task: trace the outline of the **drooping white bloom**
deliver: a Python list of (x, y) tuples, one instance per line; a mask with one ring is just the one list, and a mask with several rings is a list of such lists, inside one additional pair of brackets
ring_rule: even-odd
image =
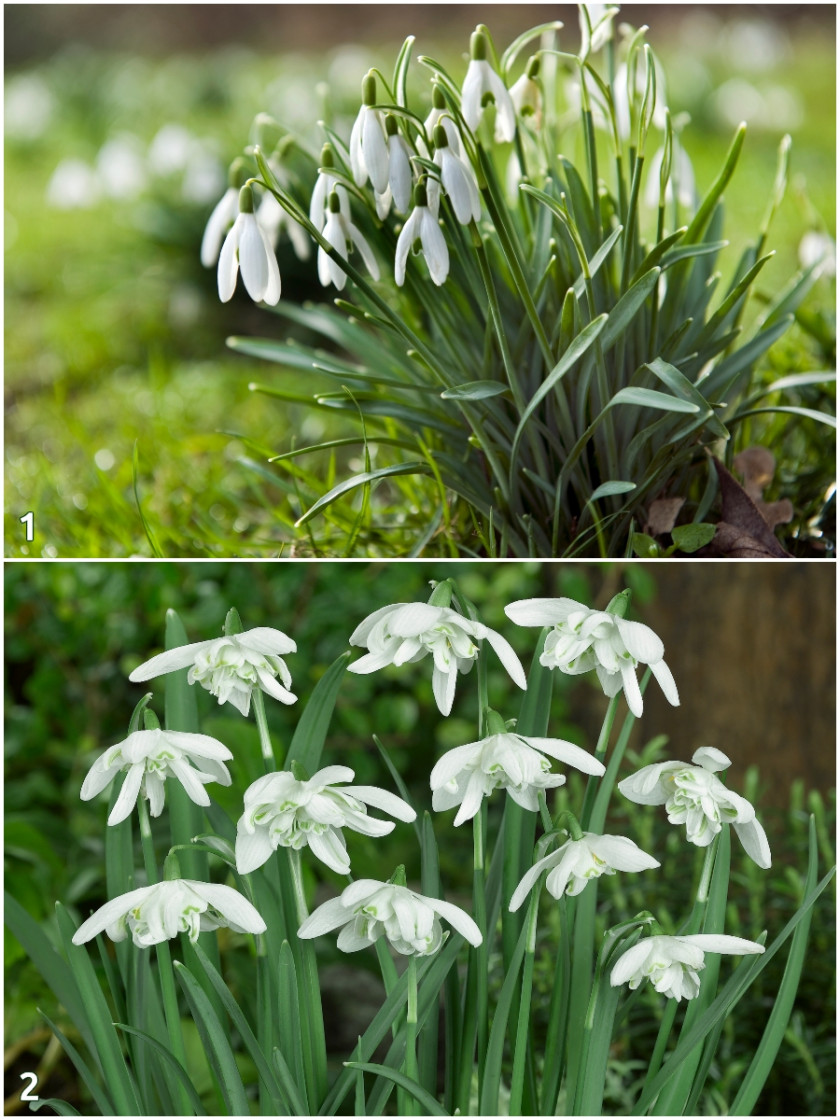
[[(358, 229), (342, 212), (339, 198), (337, 192), (330, 194), (330, 202), (326, 222), (323, 229), (323, 236), (335, 249), (339, 256), (346, 260), (348, 255), (348, 246), (358, 248), (373, 279), (379, 279), (379, 268), (373, 253), (364, 237)], [(346, 283), (347, 274), (333, 256), (319, 246), (318, 255), (318, 273), (320, 282), (326, 287), (332, 282), (338, 290), (342, 290)]]
[(266, 862), (273, 852), (280, 846), (297, 850), (308, 845), (315, 856), (339, 874), (349, 874), (350, 864), (341, 828), (349, 828), (368, 836), (385, 836), (395, 828), (394, 822), (368, 817), (366, 804), (380, 809), (402, 821), (411, 822), (416, 818), (415, 811), (400, 798), (378, 787), (338, 785), (354, 780), (354, 770), (341, 766), (331, 766), (318, 771), (310, 780), (299, 780), (289, 771), (268, 774), (257, 780), (245, 791), (244, 812), (237, 825), (236, 852), (237, 870), (242, 874), (249, 873)]
[(249, 713), (252, 692), (258, 688), (285, 704), (295, 703), (296, 697), (290, 692), (291, 676), (281, 655), (296, 651), (295, 642), (277, 628), (259, 627), (241, 633), (186, 645), (161, 653), (142, 664), (129, 675), (132, 682), (142, 682), (189, 666), (188, 682), (200, 684), (218, 699), (219, 705), (230, 701), (245, 717)]
[(566, 781), (563, 775), (551, 773), (548, 755), (589, 774), (603, 775), (605, 767), (584, 749), (563, 740), (518, 735), (512, 732), (493, 733), (482, 740), (448, 750), (436, 764), (430, 776), (433, 810), (442, 811), (461, 805), (454, 821), (455, 827), (474, 817), (481, 807), (482, 800), (498, 788), (505, 788), (516, 803), (531, 811), (538, 811), (537, 790), (561, 786)]
[(446, 133), (442, 126), (437, 126), (434, 133), (435, 143), (434, 163), (440, 168), (442, 186), (450, 200), (457, 219), (463, 225), (479, 220), (481, 215), (481, 204), (478, 186), (471, 166), (457, 155), (449, 145)]
[(671, 824), (686, 824), (686, 835), (689, 842), (702, 847), (709, 845), (725, 823), (732, 824), (748, 855), (762, 868), (771, 867), (771, 856), (766, 833), (756, 817), (754, 808), (747, 800), (729, 790), (715, 774), (732, 764), (727, 756), (716, 748), (704, 747), (696, 750), (692, 757), (693, 765), (677, 761), (649, 765), (618, 783), (618, 790), (631, 801), (641, 804), (664, 804)]
[(127, 739), (111, 747), (99, 756), (86, 776), (80, 792), (81, 800), (89, 800), (108, 787), (118, 773), (127, 772), (118, 798), (108, 818), (108, 825), (114, 825), (127, 818), (140, 795), (149, 799), (151, 816), (159, 816), (164, 806), (164, 780), (170, 777), (179, 780), (192, 801), (204, 807), (211, 802), (203, 784), (214, 781), (226, 786), (231, 784), (231, 777), (223, 761), (232, 758), (232, 754), (221, 742), (207, 735), (158, 729), (133, 731)]
[(536, 80), (540, 68), (539, 56), (534, 56), (529, 61), (525, 71), (509, 90), (516, 111), (519, 116), (525, 118), (531, 118), (535, 129), (539, 129), (542, 119), (542, 93)]
[(236, 285), (237, 275), (241, 271), (243, 283), (250, 297), (256, 302), (264, 302), (273, 306), (279, 301), (281, 292), (281, 279), (275, 253), (267, 235), (259, 224), (253, 211), (253, 192), (247, 185), (239, 193), (239, 213), (222, 246), (218, 266), (218, 288), (221, 301), (226, 302), (232, 298)]
[(212, 267), (217, 264), (221, 247), (226, 234), (235, 221), (239, 213), (239, 188), (230, 185), (214, 208), (208, 220), (202, 239), (200, 254), (201, 264), (208, 268)]
[(415, 206), (411, 214), (404, 224), (398, 238), (395, 259), (395, 280), (398, 286), (404, 285), (406, 265), (409, 251), (420, 251), (425, 257), (431, 278), (436, 285), (440, 286), (446, 280), (449, 270), (449, 256), (447, 244), (437, 218), (428, 205), (428, 197), (425, 184), (422, 179), (414, 191)]
[(388, 154), (388, 182), (396, 209), (401, 213), (406, 213), (411, 202), (413, 174), (411, 163), (411, 149), (407, 141), (399, 132), (397, 123), (393, 113), (385, 116)]
[(433, 87), (433, 106), (424, 123), (424, 132), (430, 143), (433, 139), (435, 127), (439, 124), (444, 128), (450, 147), (457, 156), (462, 156), (460, 135), (457, 126), (450, 113), (440, 87), (436, 83)]
[(679, 706), (679, 697), (673, 677), (664, 660), (663, 643), (648, 626), (625, 619), (612, 611), (595, 611), (569, 598), (520, 600), (505, 608), (505, 613), (518, 625), (543, 627), (554, 626), (546, 639), (540, 663), (549, 668), (556, 668), (565, 674), (576, 675), (595, 669), (605, 694), (612, 698), (623, 688), (630, 712), (639, 717), (643, 710), (642, 698), (636, 675), (638, 663), (648, 664), (670, 705)]
[(483, 109), (490, 100), (496, 105), (495, 138), (498, 142), (509, 142), (514, 139), (516, 128), (516, 113), (510, 94), (500, 76), (495, 72), (487, 59), (487, 43), (483, 32), (475, 31), (471, 40), (471, 57), (461, 91), (461, 109), (467, 125), (474, 131), (478, 129)]
[(473, 946), (482, 944), (482, 935), (477, 925), (462, 909), (445, 901), (421, 895), (404, 886), (367, 879), (361, 879), (348, 886), (339, 897), (322, 904), (304, 922), (298, 931), (300, 938), (314, 938), (342, 926), (337, 941), (338, 948), (345, 952), (358, 951), (374, 943), (384, 934), (396, 951), (403, 955), (427, 956), (437, 952), (444, 940), (439, 918), (444, 919)]
[(336, 174), (330, 169), (334, 167), (334, 155), (330, 144), (325, 144), (322, 149), (321, 158), (321, 164), (311, 199), (309, 215), (311, 221), (320, 233), (323, 229), (326, 222), (330, 195), (334, 192), (338, 195), (341, 213), (350, 221), (350, 206), (346, 188), (339, 180)]
[(508, 673), (520, 688), (526, 688), (525, 674), (513, 649), (503, 637), (483, 624), (470, 620), (449, 607), (437, 606), (427, 603), (411, 603), (386, 606), (372, 613), (359, 625), (350, 637), (350, 644), (365, 647), (370, 651), (347, 668), (352, 673), (367, 674), (391, 664), (398, 665), (418, 661), (431, 652), (434, 662), (433, 689), (438, 708), (444, 716), (451, 712), (457, 675), (470, 670), (479, 653), (479, 641), (486, 639), (494, 650)]
[(136, 946), (145, 948), (175, 937), (182, 932), (187, 932), (192, 942), (196, 941), (200, 932), (226, 926), (239, 933), (263, 933), (266, 929), (266, 924), (251, 903), (231, 887), (219, 884), (209, 884), (187, 879), (174, 879), (130, 891), (106, 903), (81, 925), (71, 940), (79, 946), (104, 931), (114, 941), (123, 941), (130, 934)]
[[(579, 20), (582, 42), (582, 55), (588, 39), (588, 51), (597, 52), (612, 38), (613, 32), (612, 20), (619, 11), (618, 7), (601, 3), (589, 3), (579, 5)], [(589, 18), (589, 26), (585, 25), (587, 14)]]
[(579, 840), (570, 839), (548, 855), (538, 860), (523, 877), (513, 894), (510, 905), (511, 912), (519, 909), (544, 870), (549, 870), (545, 887), (558, 901), (564, 893), (573, 896), (580, 893), (591, 879), (604, 874), (611, 875), (617, 871), (639, 871), (659, 867), (660, 863), (641, 849), (631, 840), (623, 836), (601, 835), (585, 832)]
[(369, 71), (362, 83), (363, 103), (352, 128), (349, 147), (352, 171), (357, 186), (362, 186), (370, 179), (375, 191), (382, 194), (388, 184), (389, 172), (389, 158), (385, 135), (384, 114), (374, 107), (376, 98), (374, 73)]
[(672, 999), (693, 999), (698, 995), (700, 987), (700, 973), (705, 966), (705, 952), (735, 955), (759, 954), (764, 952), (764, 947), (755, 942), (729, 935), (697, 934), (678, 936), (655, 935), (641, 940), (622, 955), (611, 970), (610, 982), (613, 987), (627, 982), (634, 991), (645, 978), (650, 979), (657, 991)]

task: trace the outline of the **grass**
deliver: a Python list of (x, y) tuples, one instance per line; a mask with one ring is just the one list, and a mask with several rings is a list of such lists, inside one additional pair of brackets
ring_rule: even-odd
[[(211, 204), (180, 200), (178, 177), (161, 178), (134, 201), (104, 200), (91, 209), (56, 210), (44, 205), (46, 187), (59, 160), (71, 156), (93, 161), (102, 142), (118, 133), (135, 133), (144, 148), (162, 124), (174, 120), (213, 142), (222, 165), (239, 150), (255, 112), (266, 108), (283, 117), (286, 88), (311, 89), (324, 62), (302, 55), (281, 60), (229, 50), (200, 58), (143, 59), (125, 55), (82, 53), (68, 48), (47, 64), (25, 72), (44, 83), (54, 99), (53, 119), (41, 137), (8, 135), (6, 150), (6, 555), (12, 557), (154, 556), (405, 555), (441, 497), (435, 481), (395, 480), (335, 505), (328, 515), (299, 530), (293, 524), (310, 500), (349, 470), (364, 468), (363, 447), (337, 447), (333, 461), (298, 459), (299, 477), (265, 465), (268, 455), (349, 434), (339, 415), (255, 396), (247, 386), (270, 377), (270, 366), (225, 350), (226, 336), (270, 333), (278, 329), (239, 294), (228, 307), (217, 302), (214, 277), (197, 263), (197, 247)], [(781, 89), (799, 100), (802, 115), (795, 129), (790, 190), (771, 231), (778, 253), (761, 277), (760, 292), (775, 292), (796, 267), (796, 247), (803, 231), (819, 219), (830, 227), (834, 210), (834, 53), (830, 37), (805, 28), (771, 72), (743, 75), (761, 90)], [(696, 129), (689, 149), (700, 185), (708, 184), (727, 144), (731, 126), (714, 117), (709, 94), (738, 69), (718, 52), (661, 40), (654, 29), (651, 37), (672, 75), (671, 102), (691, 113)], [(833, 468), (833, 438), (790, 417), (757, 422), (745, 438), (772, 444), (782, 465), (766, 498), (792, 497), (800, 527), (819, 512)], [(740, 249), (737, 232), (755, 227), (755, 197), (765, 198), (781, 129), (751, 127), (740, 168), (727, 193), (728, 228), (737, 231), (725, 259), (734, 269)], [(832, 289), (825, 279), (809, 297), (805, 312), (822, 329), (822, 344), (800, 327), (780, 341), (768, 359), (770, 369), (791, 372), (833, 367)], [(474, 541), (469, 519), (447, 497), (426, 554), (452, 554)], [(285, 299), (331, 299), (290, 255), (281, 259)], [(326, 387), (307, 375), (284, 383), (303, 398)], [(21, 516), (34, 513), (34, 539), (28, 543)], [(687, 78), (700, 63), (706, 85), (690, 87)], [(383, 465), (387, 449), (370, 445), (374, 465)], [(299, 111), (317, 120), (317, 104)], [(351, 81), (347, 104), (358, 95)]]

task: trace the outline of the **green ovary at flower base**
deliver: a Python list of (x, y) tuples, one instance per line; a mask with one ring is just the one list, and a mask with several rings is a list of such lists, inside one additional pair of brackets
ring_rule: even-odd
[(291, 676), (281, 655), (296, 651), (296, 643), (281, 631), (267, 627), (259, 627), (243, 632), (175, 648), (158, 655), (143, 663), (129, 675), (132, 682), (145, 681), (189, 666), (188, 680), (190, 684), (199, 683), (222, 703), (231, 702), (244, 716), (249, 714), (252, 691), (259, 689), (285, 704), (295, 703), (296, 697), (290, 692)]

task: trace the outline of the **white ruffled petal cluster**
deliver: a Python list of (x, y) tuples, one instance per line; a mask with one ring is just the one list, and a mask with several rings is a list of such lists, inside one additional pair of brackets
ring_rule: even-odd
[(631, 801), (641, 804), (664, 804), (670, 823), (685, 824), (687, 840), (698, 846), (707, 847), (725, 824), (732, 824), (748, 855), (762, 868), (771, 867), (771, 855), (765, 831), (756, 817), (755, 810), (747, 800), (729, 790), (715, 774), (731, 765), (729, 758), (716, 748), (706, 747), (696, 750), (692, 757), (692, 765), (678, 761), (651, 764), (618, 783), (618, 790)]
[(595, 669), (605, 694), (611, 698), (623, 689), (630, 711), (638, 717), (644, 708), (635, 670), (640, 663), (648, 665), (670, 704), (679, 705), (678, 691), (672, 675), (664, 660), (664, 646), (651, 628), (609, 612), (593, 610), (569, 598), (521, 600), (506, 607), (505, 612), (512, 621), (523, 626), (553, 627), (546, 640), (540, 663), (549, 668), (556, 668), (565, 674), (576, 675)]
[(504, 788), (519, 805), (531, 811), (538, 811), (537, 791), (557, 787), (565, 782), (564, 775), (550, 773), (551, 763), (546, 754), (590, 774), (601, 775), (605, 772), (602, 764), (582, 748), (562, 740), (521, 736), (511, 732), (493, 734), (482, 740), (452, 749), (437, 762), (430, 776), (434, 810), (440, 812), (460, 805), (453, 824), (457, 826), (470, 819), (479, 811), (483, 799), (499, 788)]
[(151, 816), (159, 816), (164, 806), (164, 783), (167, 778), (173, 778), (180, 782), (192, 801), (205, 807), (211, 802), (203, 784), (214, 781), (230, 786), (231, 778), (224, 761), (232, 758), (231, 752), (218, 740), (202, 734), (150, 729), (135, 731), (125, 740), (111, 747), (98, 757), (85, 779), (80, 792), (81, 800), (90, 800), (109, 786), (118, 773), (126, 773), (120, 793), (108, 819), (108, 825), (115, 825), (128, 817), (140, 796), (149, 799)]
[(523, 877), (513, 894), (510, 904), (511, 912), (519, 909), (544, 870), (548, 870), (546, 888), (552, 896), (559, 900), (564, 893), (573, 896), (579, 894), (591, 879), (618, 871), (639, 871), (659, 867), (660, 863), (642, 850), (631, 840), (622, 836), (600, 835), (587, 832), (578, 840), (569, 839), (553, 852), (537, 861)]
[(208, 884), (186, 879), (175, 879), (130, 891), (106, 903), (79, 927), (72, 940), (74, 944), (81, 945), (104, 931), (114, 941), (123, 941), (130, 935), (137, 946), (143, 948), (171, 939), (183, 932), (188, 933), (191, 941), (196, 941), (200, 932), (225, 926), (237, 932), (263, 933), (267, 925), (253, 906), (233, 888), (218, 884)]
[(309, 780), (297, 780), (292, 772), (285, 771), (266, 775), (252, 784), (245, 793), (243, 814), (237, 825), (236, 852), (237, 871), (246, 875), (264, 864), (279, 846), (298, 850), (308, 845), (316, 857), (339, 874), (349, 874), (350, 864), (342, 829), (346, 827), (368, 836), (385, 836), (395, 828), (394, 822), (369, 817), (366, 806), (376, 807), (402, 821), (411, 822), (416, 816), (414, 810), (399, 797), (377, 787), (338, 785), (354, 780), (354, 770), (341, 766), (330, 766), (319, 771)]
[(295, 642), (278, 629), (259, 627), (241, 633), (191, 644), (167, 651), (152, 658), (133, 671), (128, 678), (133, 682), (141, 682), (170, 672), (189, 667), (188, 683), (198, 683), (218, 699), (219, 705), (229, 701), (246, 717), (249, 713), (253, 689), (259, 689), (285, 704), (295, 703), (296, 698), (290, 691), (291, 675), (281, 655), (296, 651)]
[(422, 603), (388, 605), (373, 612), (356, 629), (350, 637), (350, 644), (366, 647), (369, 652), (347, 668), (353, 673), (366, 674), (387, 666), (419, 661), (430, 653), (434, 660), (433, 689), (438, 708), (444, 716), (451, 712), (458, 672), (468, 673), (479, 652), (479, 642), (486, 639), (516, 684), (521, 688), (526, 688), (525, 674), (513, 649), (503, 637), (483, 624), (470, 620), (451, 608)]
[(622, 955), (611, 971), (610, 982), (613, 987), (627, 982), (634, 991), (644, 979), (650, 979), (657, 991), (676, 1000), (696, 998), (700, 989), (700, 973), (705, 966), (705, 952), (712, 952), (733, 955), (759, 954), (764, 952), (764, 947), (755, 942), (727, 935), (699, 934), (679, 936), (656, 935), (641, 940)]
[(304, 922), (298, 931), (300, 938), (312, 938), (342, 927), (337, 940), (337, 947), (344, 952), (354, 952), (370, 946), (384, 935), (396, 951), (403, 955), (428, 956), (438, 951), (444, 939), (439, 919), (444, 919), (473, 946), (482, 944), (482, 935), (476, 923), (462, 909), (448, 902), (419, 894), (403, 886), (363, 878), (348, 886), (339, 897), (322, 904)]

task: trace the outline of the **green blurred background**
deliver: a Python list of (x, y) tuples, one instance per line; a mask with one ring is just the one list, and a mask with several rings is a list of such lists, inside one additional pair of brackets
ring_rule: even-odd
[[(298, 705), (267, 704), (275, 745), (287, 744), (316, 682), (348, 645), (348, 636), (365, 615), (388, 603), (426, 599), (429, 580), (454, 576), (487, 624), (505, 634), (527, 666), (536, 632), (510, 624), (503, 605), (524, 597), (566, 595), (601, 608), (625, 585), (633, 589), (633, 615), (660, 633), (681, 694), (681, 707), (672, 709), (652, 684), (622, 772), (652, 760), (650, 741), (662, 736), (659, 757), (687, 759), (701, 745), (715, 745), (733, 759), (727, 782), (755, 804), (770, 839), (774, 869), (761, 873), (734, 841), (728, 928), (747, 937), (777, 933), (800, 901), (809, 811), (817, 815), (821, 874), (834, 862), (835, 603), (833, 566), (812, 564), (608, 563), (209, 563), (6, 563), (5, 887), (51, 933), (57, 899), (81, 916), (103, 902), (104, 805), (78, 800), (79, 788), (95, 756), (124, 737), (131, 712), (146, 688), (126, 679), (133, 668), (162, 647), (165, 611), (176, 609), (192, 642), (218, 635), (229, 607), (236, 606), (246, 628), (261, 624), (280, 628), (297, 640), (298, 652), (287, 657)], [(327, 739), (323, 764), (349, 764), (360, 783), (391, 785), (371, 738), (379, 736), (419, 806), (429, 806), (428, 775), (441, 751), (475, 739), (475, 684), (471, 675), (460, 680), (452, 715), (444, 722), (434, 705), (429, 662), (364, 676), (346, 675)], [(822, 1114), (833, 1110), (835, 962), (832, 889), (818, 903), (805, 977), (793, 1021), (758, 1113), (778, 1115)], [(628, 875), (602, 880), (600, 910), (604, 924), (649, 907), (666, 925), (683, 917), (696, 854), (660, 809), (632, 807), (616, 796), (609, 817), (610, 830), (628, 835), (661, 859), (665, 872), (636, 885)], [(6, 937), (6, 1002), (7, 1114), (19, 1106), (20, 1072), (39, 1070), (42, 1096), (66, 1097), (85, 1108), (72, 1068), (49, 1041), (36, 1007), (66, 1020), (15, 939)], [(197, 689), (203, 732), (219, 737), (234, 752), (232, 788), (211, 790), (235, 819), (241, 811), (241, 791), (258, 776), (260, 752), (255, 726)], [(725, 1102), (764, 1026), (786, 958), (782, 952), (725, 1033), (713, 1080)], [(593, 675), (575, 678), (555, 674), (551, 733), (593, 749), (605, 701)], [(328, 948), (322, 967), (326, 999), (335, 1001), (333, 1047), (351, 1049), (359, 1023), (346, 1015), (346, 1007), (368, 1007), (351, 972), (374, 966), (364, 953), (350, 960)], [(654, 994), (634, 1011), (629, 1038), (617, 1050), (609, 1107), (619, 1116), (648, 1049), (664, 1002)], [(411, 877), (419, 871), (413, 831), (402, 825), (383, 843), (353, 835), (354, 874), (385, 878), (403, 861)], [(451, 827), (451, 812), (434, 819), (447, 894), (469, 901), (472, 832)], [(551, 899), (546, 901), (533, 1017), (542, 1030), (553, 968)], [(517, 714), (520, 693), (491, 654), (488, 690), (506, 719)], [(309, 886), (332, 894), (341, 880), (312, 860), (304, 860)], [(567, 786), (570, 808), (579, 807), (583, 789), (572, 773)], [(162, 682), (151, 682), (155, 708), (162, 717)], [(494, 828), (504, 799), (498, 795), (489, 804)], [(499, 962), (492, 962), (491, 984), (501, 983)]]
[[(405, 34), (417, 35), (416, 52), (432, 54), (461, 74), (471, 27), (486, 20), (500, 46), (538, 21), (561, 18), (568, 50), (579, 43), (577, 11), (568, 5), (375, 5), (15, 5), (5, 6), (5, 224), (6, 550), (11, 557), (152, 556), (137, 505), (131, 460), (137, 447), (140, 502), (161, 554), (168, 556), (299, 555), (286, 491), (245, 461), (259, 457), (247, 441), (277, 451), (344, 433), (320, 415), (249, 394), (248, 383), (265, 372), (257, 361), (225, 352), (227, 335), (286, 333), (239, 293), (228, 306), (218, 303), (214, 273), (199, 266), (198, 249), (205, 221), (224, 188), (227, 165), (246, 143), (255, 114), (266, 110), (318, 148), (326, 97), (350, 127), (362, 74), (377, 61), (387, 74)], [(835, 22), (833, 5), (686, 5), (627, 5), (620, 18), (650, 25), (649, 40), (664, 62), (672, 111), (693, 117), (685, 140), (701, 191), (712, 181), (738, 120), (750, 125), (742, 162), (727, 194), (730, 266), (760, 222), (772, 182), (778, 144), (785, 131), (794, 135), (790, 188), (769, 238), (778, 255), (762, 275), (761, 291), (773, 292), (796, 270), (801, 237), (809, 231), (835, 235)], [(831, 368), (833, 293), (827, 276), (811, 294), (805, 309), (826, 339), (823, 349), (797, 328), (778, 344), (770, 360), (778, 372)], [(285, 300), (323, 299), (312, 262), (299, 263), (285, 244), (280, 260)], [(773, 433), (794, 457), (788, 478), (776, 478), (767, 499), (791, 494), (822, 501), (797, 474), (797, 424), (788, 417)], [(819, 432), (821, 455), (833, 463), (831, 434)], [(295, 390), (307, 396), (322, 386), (301, 375)], [(34, 540), (29, 544), (20, 516), (34, 512)], [(426, 73), (415, 65), (411, 81), (426, 86)], [(424, 499), (405, 491), (406, 504)]]

